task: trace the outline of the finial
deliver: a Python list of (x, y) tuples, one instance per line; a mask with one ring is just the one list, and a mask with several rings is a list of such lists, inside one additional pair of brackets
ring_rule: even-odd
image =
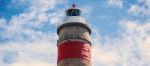
[(75, 8), (76, 6), (76, 4), (72, 4), (72, 7)]

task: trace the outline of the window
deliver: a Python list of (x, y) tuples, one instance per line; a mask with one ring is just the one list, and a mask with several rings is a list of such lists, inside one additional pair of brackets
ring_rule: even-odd
[(82, 12), (78, 9), (69, 9), (67, 12), (67, 16), (80, 16), (80, 12)]

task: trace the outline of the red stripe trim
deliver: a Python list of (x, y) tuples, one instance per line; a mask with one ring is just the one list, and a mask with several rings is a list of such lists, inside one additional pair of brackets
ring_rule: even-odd
[(77, 58), (84, 59), (90, 61), (91, 61), (91, 49), (90, 44), (87, 44), (83, 42), (77, 41), (69, 41), (65, 42), (59, 45), (58, 48), (58, 62), (64, 59), (71, 58)]

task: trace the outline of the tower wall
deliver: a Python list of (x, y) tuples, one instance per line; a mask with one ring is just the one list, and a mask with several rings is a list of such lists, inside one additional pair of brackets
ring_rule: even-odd
[[(90, 36), (88, 30), (86, 28), (79, 26), (68, 26), (66, 27), (61, 29), (59, 33), (59, 38), (58, 42), (62, 42), (61, 41), (69, 39), (77, 39), (84, 40), (88, 42), (90, 42)], [(60, 43), (58, 43), (58, 44), (59, 44)]]
[(82, 19), (81, 13), (82, 13), (80, 9), (76, 9), (74, 4), (73, 4), (71, 9), (66, 10), (66, 18), (64, 18), (64, 19), (61, 23), (60, 22), (58, 27), (57, 29), (57, 33), (59, 37), (59, 39), (57, 41), (58, 51), (58, 55), (57, 66), (91, 66), (91, 44), (90, 40), (91, 30), (87, 24), (86, 25), (86, 21), (83, 17)]
[(89, 44), (85, 42), (74, 40), (69, 40), (71, 41), (66, 41), (60, 44), (62, 45), (59, 45), (58, 52), (58, 66), (91, 66), (91, 48)]
[[(58, 62), (57, 60), (58, 65), (56, 66), (91, 66), (91, 51), (90, 36), (90, 32), (87, 26), (79, 25), (81, 23), (76, 23), (78, 24), (74, 23), (74, 24), (72, 23), (67, 23), (69, 24), (73, 24), (74, 25), (69, 25), (63, 24), (63, 27), (61, 27), (57, 30), (59, 30), (58, 33), (59, 37), (58, 42)], [(65, 25), (67, 26), (64, 26)]]

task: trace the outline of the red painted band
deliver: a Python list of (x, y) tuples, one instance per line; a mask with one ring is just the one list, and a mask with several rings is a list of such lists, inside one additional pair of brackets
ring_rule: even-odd
[(58, 61), (56, 62), (58, 62), (64, 59), (71, 58), (77, 58), (84, 59), (90, 61), (91, 61), (91, 49), (90, 44), (87, 44), (83, 42), (77, 41), (67, 41), (69, 42), (65, 42), (59, 45), (58, 48)]

